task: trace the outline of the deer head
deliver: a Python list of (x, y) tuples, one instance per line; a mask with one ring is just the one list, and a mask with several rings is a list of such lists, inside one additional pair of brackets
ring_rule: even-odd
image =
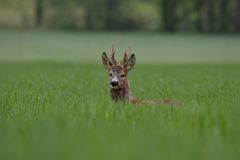
[(111, 60), (110, 60), (105, 52), (102, 53), (102, 62), (105, 67), (109, 72), (109, 76), (110, 94), (112, 98), (112, 100), (116, 102), (121, 101), (125, 102), (128, 101), (129, 103), (136, 104), (152, 105), (163, 104), (172, 105), (176, 103), (175, 101), (169, 100), (157, 101), (159, 100), (141, 100), (136, 98), (131, 95), (131, 92), (128, 80), (127, 79), (128, 72), (134, 67), (136, 60), (135, 56), (131, 51), (130, 47), (128, 47), (128, 51), (126, 51), (123, 58), (118, 65), (117, 62), (115, 58), (115, 50), (113, 46), (112, 48), (112, 52), (110, 55)]
[(128, 51), (126, 51), (123, 58), (118, 65), (117, 62), (115, 58), (115, 50), (113, 45), (112, 49), (112, 53), (110, 54), (111, 58), (111, 60), (110, 60), (105, 52), (102, 53), (102, 62), (105, 67), (109, 72), (109, 83), (111, 90), (117, 90), (126, 89), (124, 88), (128, 87), (128, 82), (127, 77), (128, 73), (134, 66), (136, 60), (135, 56), (131, 51), (130, 47), (128, 47)]

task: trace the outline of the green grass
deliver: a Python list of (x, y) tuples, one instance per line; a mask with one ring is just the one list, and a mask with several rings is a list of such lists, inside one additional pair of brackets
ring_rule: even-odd
[(169, 34), (147, 33), (123, 33), (79, 32), (38, 31), (22, 31), (0, 30), (0, 61), (43, 61), (74, 62), (95, 63), (99, 63), (100, 61), (99, 57), (103, 51), (110, 51), (111, 45), (114, 43), (117, 51), (117, 56), (119, 59), (126, 49), (128, 44), (132, 45), (132, 50), (137, 56), (137, 62), (144, 63), (183, 63), (187, 62), (194, 63), (218, 63), (222, 62), (235, 63), (240, 63), (240, 36), (212, 35), (180, 34)]
[[(176, 159), (181, 160), (192, 159), (196, 160), (205, 159), (213, 160), (240, 159), (240, 69), (240, 57), (238, 53), (240, 37), (188, 35), (160, 35), (136, 33), (79, 33), (31, 31), (32, 32), (1, 30), (0, 43), (0, 154), (1, 160), (16, 159), (105, 159)], [(144, 99), (161, 99), (170, 98), (180, 101), (183, 105), (174, 107), (164, 106), (146, 106), (138, 107), (128, 104), (116, 104), (112, 102), (108, 94), (108, 86), (107, 82), (108, 74), (100, 63), (100, 52), (110, 47), (112, 38), (122, 48), (130, 40), (135, 50), (141, 52), (136, 54), (140, 62), (129, 74), (129, 78), (134, 96)], [(174, 57), (164, 58), (163, 50), (173, 51)], [(154, 45), (167, 38), (165, 49)], [(179, 56), (174, 51), (190, 56), (191, 58), (184, 60)], [(180, 46), (185, 42), (191, 47), (187, 49)], [(149, 56), (143, 53), (153, 47), (154, 53), (148, 51)], [(199, 43), (204, 46), (201, 50)], [(206, 53), (200, 54), (201, 51), (206, 51)], [(170, 44), (172, 40), (176, 45)], [(197, 49), (195, 53), (190, 51)], [(152, 55), (157, 55), (154, 59)], [(211, 44), (217, 48), (211, 47)]]

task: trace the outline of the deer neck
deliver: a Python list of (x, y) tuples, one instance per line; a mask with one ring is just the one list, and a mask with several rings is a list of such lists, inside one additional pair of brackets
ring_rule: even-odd
[(118, 89), (110, 89), (110, 94), (113, 100), (113, 101), (117, 102), (118, 101), (129, 101), (131, 96), (131, 92), (130, 88), (129, 81), (127, 81), (126, 86), (124, 88)]

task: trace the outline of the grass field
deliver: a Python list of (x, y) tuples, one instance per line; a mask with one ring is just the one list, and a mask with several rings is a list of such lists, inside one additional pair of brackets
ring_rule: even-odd
[[(174, 35), (150, 33), (84, 33), (49, 31), (24, 31), (0, 30), (0, 160), (17, 159), (43, 159), (47, 160), (58, 159), (154, 159), (173, 159), (184, 160), (188, 159), (233, 160), (240, 158), (240, 42), (240, 36), (187, 35), (181, 34)], [(170, 98), (182, 102), (182, 106), (146, 106), (138, 107), (127, 104), (114, 104), (108, 95), (107, 72), (100, 63), (101, 52), (110, 48), (112, 43), (116, 44), (117, 50), (123, 51), (130, 42), (137, 57), (137, 66), (128, 74), (134, 96), (145, 99), (161, 99)]]

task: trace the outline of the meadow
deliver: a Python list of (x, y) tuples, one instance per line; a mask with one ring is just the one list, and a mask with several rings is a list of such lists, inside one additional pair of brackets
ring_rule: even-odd
[[(187, 159), (232, 160), (240, 158), (240, 47), (240, 37), (232, 35), (165, 34), (153, 33), (141, 33), (67, 32), (34, 30), (30, 31), (22, 30), (0, 30), (0, 160), (17, 159), (59, 159), (171, 159), (185, 160)], [(134, 97), (145, 99), (175, 99), (183, 104), (172, 106), (136, 106), (129, 104), (116, 104), (111, 101), (108, 88), (108, 74), (101, 63), (101, 51), (109, 51), (114, 42), (119, 59), (130, 42), (137, 59), (136, 67), (128, 74)]]

